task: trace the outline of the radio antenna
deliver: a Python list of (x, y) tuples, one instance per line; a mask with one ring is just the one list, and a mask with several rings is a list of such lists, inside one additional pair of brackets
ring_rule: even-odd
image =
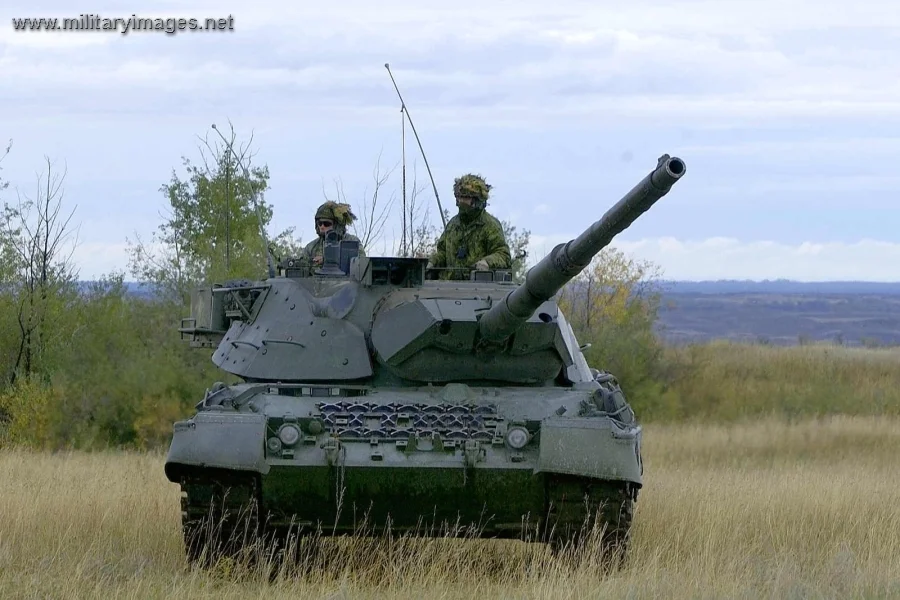
[(410, 124), (421, 153), (432, 184), (440, 215), (444, 227), (445, 229), (447, 224), (444, 213), (440, 203), (438, 191), (433, 178), (429, 164), (420, 140), (401, 94), (389, 66), (389, 62), (384, 64), (389, 74), (396, 91), (401, 102), (401, 109), (405, 114)]
[[(405, 125), (406, 121), (405, 114), (405, 107), (401, 106), (401, 151), (402, 173), (402, 179), (401, 183), (402, 189), (402, 219), (401, 219), (403, 231), (401, 238), (401, 256), (409, 256), (411, 249), (407, 249), (407, 205), (406, 182), (406, 166), (405, 143)], [(410, 215), (410, 234), (412, 226), (412, 215)], [(412, 242), (410, 238), (410, 247)]]
[[(275, 270), (272, 256), (263, 224), (263, 220), (258, 201), (258, 192), (253, 191), (253, 203), (257, 214), (260, 231), (261, 236), (264, 242), (267, 260), (268, 273), (270, 278), (275, 278)], [(228, 142), (223, 135), (217, 128), (214, 122), (212, 127), (222, 139), (234, 156), (244, 175), (247, 179), (249, 184), (251, 176), (248, 170), (235, 151), (231, 143)]]

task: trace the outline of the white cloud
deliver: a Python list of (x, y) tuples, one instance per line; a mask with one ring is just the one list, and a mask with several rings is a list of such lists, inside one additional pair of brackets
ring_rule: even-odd
[[(620, 7), (581, 0), (548, 3), (536, 0), (461, 0), (450, 5), (407, 1), (316, 3), (259, 0), (251, 10), (237, 0), (156, 0), (141, 12), (116, 0), (99, 0), (87, 10), (59, 0), (12, 1), (0, 7), (0, 142), (14, 136), (16, 145), (1, 174), (15, 184), (28, 184), (43, 152), (69, 163), (69, 201), (79, 204), (78, 220), (105, 217), (118, 226), (85, 228), (80, 257), (95, 270), (119, 264), (121, 237), (138, 228), (146, 236), (162, 200), (158, 188), (185, 154), (195, 158), (196, 135), (231, 118), (245, 136), (253, 129), (260, 162), (269, 164), (276, 223), (296, 224), (306, 237), (309, 213), (321, 200), (321, 183), (340, 175), (353, 189), (347, 196), (358, 199), (380, 146), (386, 150), (385, 163), (399, 159), (399, 103), (383, 63), (389, 62), (419, 129), (445, 206), (453, 211), (449, 188), (458, 172), (481, 170), (496, 187), (492, 209), (532, 235), (532, 253), (552, 249), (553, 231), (571, 228), (567, 214), (596, 214), (640, 179), (662, 151), (679, 155), (689, 163), (687, 181), (646, 220), (637, 236), (678, 235), (680, 240), (656, 239), (636, 248), (659, 261), (673, 277), (741, 270), (732, 276), (777, 277), (781, 271), (855, 273), (849, 257), (862, 261), (860, 270), (891, 267), (864, 247), (801, 246), (803, 239), (853, 240), (865, 236), (890, 239), (890, 194), (900, 183), (890, 160), (900, 152), (899, 11), (885, 0), (867, 2), (866, 10), (837, 0), (739, 0), (730, 2), (637, 0)], [(59, 36), (11, 31), (11, 17), (76, 16), (80, 9), (108, 17), (151, 16), (198, 18), (235, 16), (235, 32), (191, 34), (78, 32)], [(725, 232), (743, 239), (776, 239), (790, 244), (771, 246), (706, 239)], [(407, 158), (420, 157), (410, 129), (406, 127)], [(430, 203), (431, 187), (420, 162), (419, 178)]]
[[(772, 0), (721, 3), (695, 1), (675, 6), (653, 0), (606, 8), (585, 0), (551, 3), (530, 0), (513, 3), (464, 1), (445, 7), (395, 1), (374, 5), (360, 0), (329, 4), (261, 2), (251, 11), (233, 0), (224, 2), (195, 2), (188, 10), (163, 1), (137, 16), (216, 17), (235, 15), (234, 33), (133, 34), (73, 32), (65, 35), (13, 32), (8, 25), (0, 40), (8, 45), (0, 70), (0, 84), (22, 102), (50, 89), (68, 89), (70, 111), (88, 98), (95, 107), (98, 92), (105, 89), (109, 106), (155, 106), (162, 111), (201, 110), (175, 94), (188, 94), (199, 102), (229, 103), (223, 93), (258, 93), (259, 115), (303, 104), (296, 118), (316, 119), (312, 111), (344, 108), (346, 115), (363, 107), (392, 105), (396, 100), (382, 63), (390, 62), (400, 84), (423, 117), (453, 121), (489, 121), (499, 116), (516, 123), (563, 118), (600, 121), (625, 118), (677, 119), (697, 125), (709, 120), (875, 115), (900, 116), (900, 81), (892, 75), (898, 52), (888, 28), (900, 26), (900, 14), (889, 2), (870, 3), (866, 11), (852, 10), (843, 2), (805, 0), (787, 5)], [(97, 12), (110, 17), (130, 17), (132, 10), (116, 12), (102, 1)], [(841, 46), (843, 30), (856, 37), (848, 53)], [(80, 46), (67, 56), (46, 45)], [(67, 8), (56, 2), (50, 14), (61, 16)], [(39, 10), (25, 7), (12, 16), (21, 17)], [(857, 42), (860, 28), (869, 34), (867, 43)], [(829, 34), (810, 37), (807, 32), (828, 28)], [(794, 43), (790, 34), (807, 36)]]
[[(652, 262), (663, 270), (663, 276), (668, 279), (689, 280), (746, 279), (757, 280), (782, 278), (803, 281), (844, 280), (869, 281), (900, 281), (900, 243), (865, 239), (855, 242), (806, 242), (787, 244), (768, 241), (741, 241), (731, 238), (712, 238), (694, 241), (668, 237), (635, 241), (618, 241), (612, 245), (637, 260)], [(557, 244), (566, 242), (573, 237), (561, 235), (544, 236), (534, 235), (531, 240), (530, 264), (537, 262)]]
[(684, 145), (679, 148), (679, 152), (689, 155), (699, 155), (749, 157), (756, 159), (770, 157), (774, 160), (808, 161), (811, 154), (818, 159), (826, 157), (830, 159), (845, 159), (849, 156), (857, 157), (862, 154), (875, 157), (881, 157), (891, 154), (900, 154), (900, 136), (888, 134), (882, 137), (837, 136), (832, 132), (825, 132), (812, 138), (744, 141), (734, 141), (728, 144)]
[(94, 280), (113, 272), (125, 272), (127, 280), (132, 279), (128, 273), (128, 243), (96, 242), (79, 243), (73, 251), (71, 261), (79, 271), (79, 279), (84, 280)]
[(890, 26), (900, 23), (900, 18), (890, 1), (869, 1), (864, 11), (858, 6), (835, 0), (796, 0), (785, 4), (781, 0), (731, 1), (727, 7), (714, 0), (689, 0), (671, 4), (658, 0), (636, 0), (624, 5), (603, 5), (592, 0), (571, 0), (549, 3), (538, 0), (496, 0), (490, 3), (479, 0), (460, 0), (443, 7), (410, 0), (387, 0), (376, 5), (364, 0), (346, 0), (340, 3), (296, 4), (287, 0), (263, 1), (256, 4), (252, 12), (244, 10), (245, 4), (237, 0), (194, 0), (191, 11), (182, 10), (179, 3), (171, 2), (178, 14), (205, 12), (233, 12), (240, 22), (267, 23), (282, 22), (287, 28), (311, 22), (346, 23), (347, 28), (378, 28), (396, 22), (430, 23), (433, 30), (463, 23), (479, 25), (490, 21), (500, 29), (506, 23), (524, 20), (561, 23), (576, 31), (588, 30), (593, 27), (638, 28), (642, 31), (704, 33), (727, 31), (731, 34), (751, 33), (760, 29), (774, 30), (811, 29), (837, 25), (850, 26)]
[(74, 35), (63, 32), (27, 32), (15, 31), (11, 27), (0, 29), (0, 45), (8, 45), (14, 48), (23, 47), (32, 52), (36, 49), (54, 50), (63, 49), (75, 49), (108, 44), (113, 40), (112, 36), (104, 35)]

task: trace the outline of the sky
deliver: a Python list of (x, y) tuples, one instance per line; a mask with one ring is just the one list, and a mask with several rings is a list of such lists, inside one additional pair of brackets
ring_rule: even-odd
[[(0, 7), (0, 141), (14, 143), (0, 174), (10, 185), (0, 200), (14, 203), (17, 192), (32, 196), (46, 156), (65, 172), (63, 210), (74, 210), (79, 242), (72, 255), (84, 280), (127, 269), (127, 240), (149, 237), (162, 221), (167, 202), (158, 188), (182, 170), (182, 157), (199, 160), (198, 139), (232, 123), (241, 141), (252, 139), (255, 166), (268, 165), (271, 175), (265, 201), (274, 206), (272, 233), (293, 225), (305, 244), (312, 236), (313, 213), (338, 178), (355, 207), (372, 189), (376, 161), (387, 171), (401, 161), (401, 106), (384, 64), (389, 63), (426, 153), (443, 207), (454, 213), (452, 179), (466, 172), (482, 173), (493, 187), (489, 211), (531, 234), (530, 262), (580, 233), (649, 173), (663, 153), (683, 158), (688, 170), (672, 191), (617, 238), (613, 245), (636, 259), (652, 261), (667, 279), (900, 280), (900, 76), (900, 11), (887, 0), (632, 1), (615, 5), (594, 0), (455, 1), (440, 9), (429, 2), (316, 2), (220, 0), (119, 2), (100, 0), (73, 8), (69, 1), (5, 0)], [(15, 31), (13, 18), (80, 17), (80, 10), (103, 17), (232, 18), (233, 31), (155, 31)], [(406, 126), (407, 187), (414, 173), (435, 224), (440, 225), (433, 190), (410, 128)], [(390, 248), (401, 221), (395, 210), (374, 255)], [(399, 167), (382, 189), (400, 198)]]

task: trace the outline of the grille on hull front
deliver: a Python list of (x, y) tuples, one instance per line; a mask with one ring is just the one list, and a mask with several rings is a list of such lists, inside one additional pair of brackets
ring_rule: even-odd
[(344, 440), (401, 439), (430, 437), (436, 434), (446, 440), (480, 440), (488, 442), (494, 439), (497, 425), (504, 420), (497, 415), (497, 407), (493, 405), (473, 405), (451, 404), (430, 405), (426, 404), (381, 404), (365, 402), (324, 402), (316, 404), (327, 431)]

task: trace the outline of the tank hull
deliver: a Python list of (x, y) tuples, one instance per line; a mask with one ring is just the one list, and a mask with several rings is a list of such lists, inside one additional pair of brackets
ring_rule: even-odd
[[(320, 535), (406, 533), (419, 535), (512, 538), (563, 544), (599, 511), (601, 521), (609, 524), (612, 544), (623, 546), (636, 496), (641, 484), (640, 427), (605, 416), (578, 416), (590, 391), (547, 388), (480, 389), (452, 385), (423, 391), (382, 391), (368, 396), (327, 398), (262, 392), (259, 386), (231, 392), (232, 404), (205, 406), (191, 419), (177, 423), (165, 468), (168, 478), (183, 489), (183, 521), (190, 555), (203, 520), (228, 505), (233, 517), (252, 504), (256, 509), (253, 528), (258, 531)], [(301, 433), (291, 445), (273, 442), (287, 423), (297, 427)], [(513, 428), (527, 433), (527, 443), (515, 449), (506, 437)]]
[[(516, 537), (523, 529), (522, 519), (531, 516), (532, 521), (539, 516), (544, 504), (543, 477), (533, 474), (529, 468), (506, 469), (443, 467), (396, 467), (388, 471), (371, 469), (365, 466), (351, 466), (338, 473), (330, 467), (282, 465), (274, 468), (262, 480), (262, 500), (268, 511), (271, 525), (284, 527), (292, 524), (291, 519), (303, 518), (305, 526), (343, 533), (382, 531), (387, 527), (396, 531), (447, 534), (455, 527), (475, 525), (486, 534), (506, 533)], [(337, 495), (343, 482), (343, 495)]]

